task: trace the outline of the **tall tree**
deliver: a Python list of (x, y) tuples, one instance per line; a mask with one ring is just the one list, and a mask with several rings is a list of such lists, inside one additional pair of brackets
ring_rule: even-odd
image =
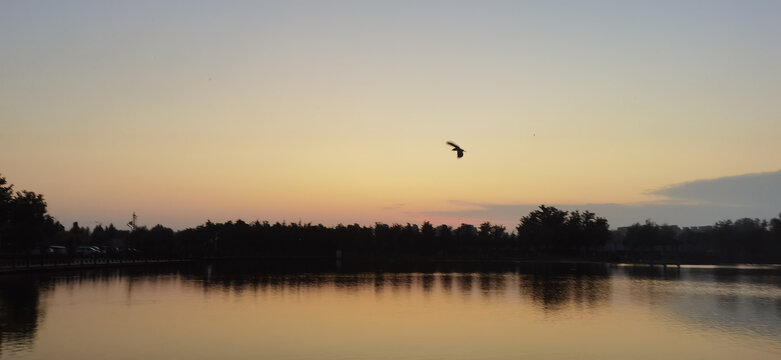
[(4, 248), (4, 238), (10, 225), (10, 213), (11, 201), (13, 194), (13, 185), (7, 185), (6, 179), (0, 175), (0, 249)]
[(46, 204), (42, 195), (27, 191), (22, 191), (15, 194), (10, 201), (9, 212), (9, 222), (4, 239), (4, 246), (13, 251), (19, 251), (32, 249), (44, 245), (44, 241), (48, 228), (47, 223), (54, 223), (53, 219), (46, 214)]
[(526, 216), (522, 217), (517, 228), (519, 238), (522, 243), (534, 251), (557, 251), (562, 247), (566, 237), (566, 222), (568, 213), (551, 206), (541, 205), (538, 210), (533, 211)]

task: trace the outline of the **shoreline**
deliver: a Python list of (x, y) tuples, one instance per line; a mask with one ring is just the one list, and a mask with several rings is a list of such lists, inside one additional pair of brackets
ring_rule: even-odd
[(481, 264), (552, 265), (582, 265), (620, 267), (673, 268), (679, 269), (716, 268), (781, 270), (781, 264), (722, 263), (718, 264), (705, 264), (662, 262), (615, 262), (599, 260), (577, 259), (534, 259), (492, 258), (480, 259), (446, 258), (427, 258), (421, 259), (399, 258), (383, 258), (365, 257), (340, 259), (329, 257), (305, 256), (301, 257), (285, 256), (271, 256), (269, 257), (239, 257), (217, 258), (162, 260), (142, 259), (127, 261), (108, 260), (104, 262), (99, 260), (54, 264), (29, 263), (22, 266), (0, 266), (0, 276), (17, 274), (82, 270), (113, 269), (154, 265), (172, 265), (202, 263), (231, 263), (235, 264), (248, 263), (305, 265), (314, 264), (331, 264), (340, 269), (342, 265), (375, 267), (380, 271), (391, 270), (384, 268), (408, 265), (477, 265)]
[(177, 260), (150, 260), (102, 262), (85, 263), (51, 264), (32, 264), (21, 266), (4, 266), (0, 267), (0, 276), (8, 274), (17, 274), (64, 271), (103, 269), (108, 269), (130, 267), (138, 267), (150, 265), (178, 264), (191, 263), (196, 260), (179, 259)]

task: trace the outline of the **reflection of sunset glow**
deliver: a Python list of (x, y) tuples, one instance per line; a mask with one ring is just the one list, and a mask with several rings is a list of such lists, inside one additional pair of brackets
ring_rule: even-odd
[[(569, 266), (560, 266), (561, 275), (544, 272), (448, 273), (271, 274), (259, 272), (233, 273), (217, 267), (206, 276), (178, 275), (131, 276), (114, 274), (64, 278), (42, 288), (41, 311), (45, 311), (28, 353), (32, 358), (103, 358), (118, 354), (154, 359), (173, 358), (326, 358), (414, 358), (424, 356), (432, 359), (517, 357), (606, 359), (632, 357), (646, 359), (704, 356), (715, 359), (731, 359), (741, 355), (759, 359), (778, 357), (778, 347), (768, 346), (778, 335), (768, 328), (748, 335), (740, 328), (713, 326), (712, 322), (733, 327), (741, 324), (721, 321), (725, 317), (743, 316), (728, 309), (710, 306), (721, 294), (709, 292), (712, 270), (684, 269), (670, 281), (651, 272), (628, 269), (610, 270), (584, 267), (574, 276)], [(752, 297), (778, 296), (773, 287), (760, 283), (737, 285), (754, 289), (754, 295), (744, 295), (740, 290), (735, 298), (751, 314), (768, 310)], [(696, 310), (701, 304), (709, 307), (714, 314)], [(781, 327), (777, 320), (768, 320), (767, 327)], [(704, 287), (694, 298), (687, 292)], [(755, 279), (742, 272), (740, 279)]]

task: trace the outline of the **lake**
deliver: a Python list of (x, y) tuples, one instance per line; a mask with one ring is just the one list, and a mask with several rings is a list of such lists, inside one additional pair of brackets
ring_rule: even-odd
[(359, 266), (240, 263), (193, 264), (187, 266), (12, 275), (0, 276), (0, 359), (523, 359), (781, 359), (781, 268), (770, 266), (700, 267), (660, 267), (554, 263), (409, 265)]

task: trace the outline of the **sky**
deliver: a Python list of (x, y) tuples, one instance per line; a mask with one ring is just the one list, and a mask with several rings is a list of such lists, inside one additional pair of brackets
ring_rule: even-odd
[[(781, 211), (781, 100), (781, 1), (766, 1), (84, 1), (9, 1), (0, 1), (0, 174), (16, 187), (44, 194), (50, 214), (66, 225), (76, 220), (83, 226), (125, 225), (136, 211), (139, 225), (161, 224), (178, 229), (237, 219), (335, 224), (495, 222), (513, 228), (521, 217), (543, 203), (567, 210), (589, 210), (607, 218), (613, 228), (647, 220), (680, 225), (708, 225), (724, 219), (777, 217)], [(444, 142), (453, 140), (467, 151), (459, 160)]]

